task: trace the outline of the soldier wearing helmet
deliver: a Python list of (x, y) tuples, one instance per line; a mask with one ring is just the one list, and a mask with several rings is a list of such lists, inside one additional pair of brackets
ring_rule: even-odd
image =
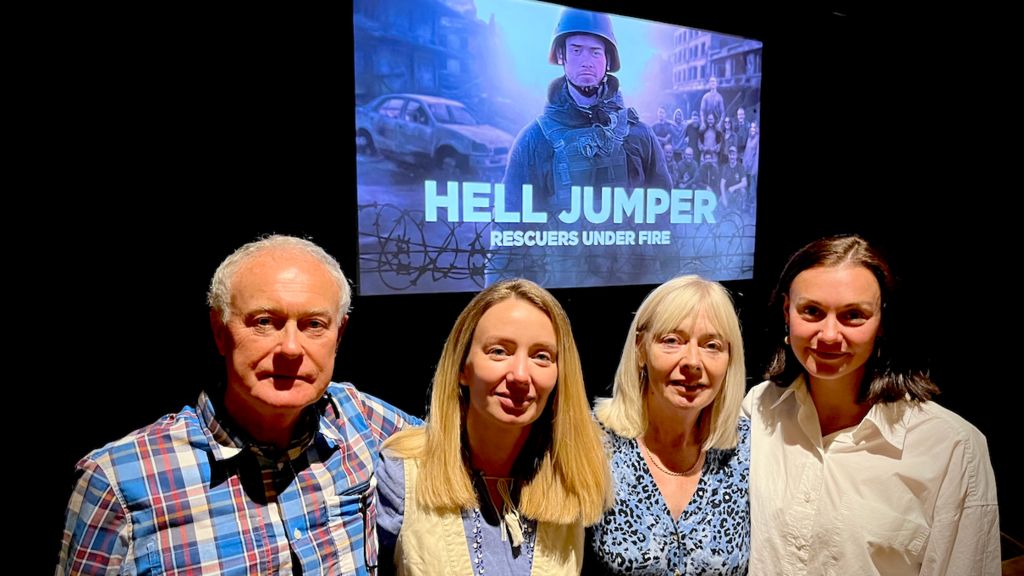
[(504, 179), (507, 192), (511, 198), (518, 198), (523, 185), (532, 185), (533, 205), (555, 216), (560, 208), (569, 208), (571, 186), (591, 186), (597, 191), (604, 187), (671, 189), (671, 181), (661, 149), (650, 127), (640, 121), (636, 111), (625, 106), (618, 79), (610, 73), (620, 70), (620, 60), (611, 20), (609, 15), (566, 7), (562, 12), (555, 28), (549, 52), (549, 62), (562, 66), (565, 73), (550, 84), (544, 113), (520, 132), (511, 151)]

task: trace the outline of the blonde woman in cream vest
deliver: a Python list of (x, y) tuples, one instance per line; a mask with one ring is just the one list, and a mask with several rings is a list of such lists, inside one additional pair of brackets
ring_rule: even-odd
[(582, 568), (584, 527), (597, 521), (611, 498), (611, 480), (600, 431), (590, 413), (577, 350), (566, 314), (551, 294), (528, 280), (516, 279), (499, 282), (479, 293), (461, 313), (446, 342), (434, 376), (427, 426), (395, 435), (384, 444), (385, 461), (378, 479), (379, 506), (377, 513), (383, 560), (393, 555), (395, 572), (402, 575), (578, 575)]

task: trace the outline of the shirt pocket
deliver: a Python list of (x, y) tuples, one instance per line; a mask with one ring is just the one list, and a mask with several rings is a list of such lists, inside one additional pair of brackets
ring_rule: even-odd
[(325, 493), (326, 513), (318, 523), (310, 525), (309, 532), (291, 540), (297, 554), (304, 559), (319, 558), (320, 570), (331, 574), (333, 569), (347, 568), (350, 563), (375, 565), (377, 552), (376, 539), (376, 501), (375, 492), (376, 478), (371, 475), (367, 480), (346, 486), (340, 486), (332, 493)]

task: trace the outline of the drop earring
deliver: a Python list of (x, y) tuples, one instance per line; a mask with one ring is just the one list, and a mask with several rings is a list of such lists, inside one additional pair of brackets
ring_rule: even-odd
[(788, 346), (790, 343), (789, 332), (789, 328), (788, 323), (785, 327), (785, 329), (784, 344)]

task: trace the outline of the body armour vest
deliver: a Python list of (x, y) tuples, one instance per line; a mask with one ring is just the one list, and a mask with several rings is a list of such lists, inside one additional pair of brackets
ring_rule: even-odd
[(629, 131), (628, 109), (624, 108), (611, 116), (608, 126), (598, 124), (577, 128), (566, 126), (543, 114), (536, 120), (544, 135), (554, 149), (554, 154), (552, 170), (554, 179), (554, 193), (556, 205), (569, 205), (571, 185), (593, 186), (596, 191), (605, 186), (616, 187), (628, 187), (627, 161), (623, 143)]

